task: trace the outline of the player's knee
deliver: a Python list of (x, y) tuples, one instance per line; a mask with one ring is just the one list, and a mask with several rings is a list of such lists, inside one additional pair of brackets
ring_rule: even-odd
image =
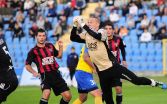
[(83, 104), (87, 99), (87, 96), (83, 96), (81, 97), (80, 95), (80, 100)]
[(69, 92), (67, 92), (63, 94), (63, 99), (66, 101), (70, 101), (72, 97), (71, 93)]
[(50, 94), (50, 90), (48, 89), (43, 91), (43, 96), (41, 97), (47, 100), (49, 99)]
[(117, 94), (121, 94), (122, 92), (122, 87), (118, 86), (119, 87), (115, 87), (115, 89)]

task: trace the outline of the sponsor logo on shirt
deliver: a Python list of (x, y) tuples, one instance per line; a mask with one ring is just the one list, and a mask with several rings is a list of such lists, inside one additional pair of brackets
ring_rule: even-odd
[(54, 57), (52, 55), (51, 57), (47, 57), (42, 59), (42, 65), (47, 65), (55, 63), (54, 62)]

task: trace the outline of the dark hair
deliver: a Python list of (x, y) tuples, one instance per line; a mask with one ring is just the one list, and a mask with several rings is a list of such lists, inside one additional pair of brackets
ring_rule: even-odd
[(71, 49), (75, 50), (75, 47), (73, 46), (72, 45)]
[(104, 23), (104, 27), (107, 26), (111, 26), (113, 30), (114, 28), (113, 24), (109, 21), (107, 21)]
[(40, 31), (42, 34), (44, 32), (46, 36), (46, 33), (44, 29), (40, 28), (39, 28), (36, 33), (36, 37)]

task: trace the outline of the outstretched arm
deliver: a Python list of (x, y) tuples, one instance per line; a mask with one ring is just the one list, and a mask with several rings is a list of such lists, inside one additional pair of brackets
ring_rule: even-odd
[(75, 42), (84, 43), (85, 43), (85, 40), (83, 39), (78, 35), (77, 35), (76, 31), (77, 33), (77, 27), (73, 27), (71, 31), (70, 40)]
[(90, 35), (93, 37), (98, 40), (104, 40), (102, 38), (102, 34), (100, 32), (96, 32), (92, 30), (86, 25), (83, 26), (83, 27), (88, 33)]

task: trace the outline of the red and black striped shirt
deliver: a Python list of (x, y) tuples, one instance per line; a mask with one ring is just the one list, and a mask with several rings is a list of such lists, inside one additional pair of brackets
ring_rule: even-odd
[(39, 74), (40, 73), (49, 72), (53, 70), (57, 70), (59, 67), (59, 66), (56, 61), (55, 58), (58, 54), (58, 49), (57, 51), (53, 44), (49, 43), (47, 43), (46, 42), (45, 47), (38, 47), (37, 45), (29, 51), (26, 61), (26, 65), (31, 65), (33, 61), (37, 66)]
[(110, 50), (114, 55), (117, 59), (118, 62), (121, 62), (120, 57), (120, 51), (121, 49), (121, 53), (122, 55), (123, 61), (127, 61), (126, 60), (125, 54), (126, 56), (125, 49), (126, 45), (124, 44), (122, 39), (121, 38), (117, 36), (113, 36), (113, 38), (109, 40), (108, 41), (109, 48)]

